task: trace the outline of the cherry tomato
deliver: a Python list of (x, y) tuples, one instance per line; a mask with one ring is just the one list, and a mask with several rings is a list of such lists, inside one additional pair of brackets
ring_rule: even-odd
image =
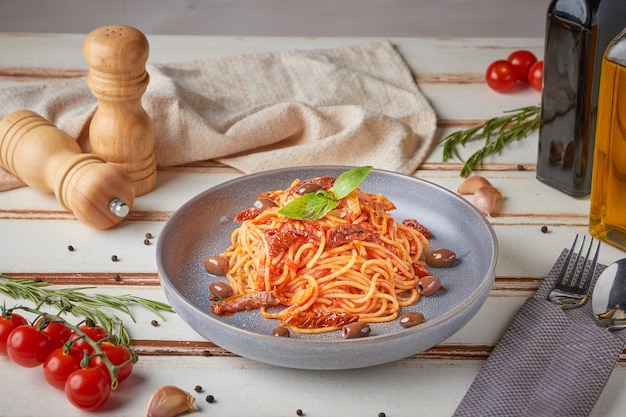
[[(47, 318), (47, 325), (41, 330), (46, 333), (51, 337), (53, 348), (54, 349), (61, 347), (69, 340), (72, 333), (72, 330), (64, 325), (62, 322), (53, 320), (52, 318)], [(42, 321), (43, 321), (43, 317), (42, 317), (36, 321), (35, 326), (40, 326)]]
[(64, 390), (67, 398), (75, 407), (85, 410), (95, 410), (104, 404), (109, 397), (111, 392), (111, 387), (108, 374), (98, 367), (81, 368), (72, 372), (67, 379)]
[[(105, 339), (109, 336), (108, 332), (100, 326), (92, 326), (85, 324), (79, 326), (79, 329), (88, 337), (94, 342), (98, 342)], [(77, 332), (72, 332), (69, 340), (75, 340), (72, 345), (72, 346), (81, 351), (86, 350), (92, 354), (94, 350)]]
[(7, 342), (7, 352), (10, 359), (17, 364), (26, 367), (35, 367), (43, 364), (48, 355), (52, 350), (52, 342), (50, 336), (33, 326), (29, 325), (21, 325), (13, 330), (9, 335)]
[(47, 382), (52, 386), (60, 390), (64, 391), (66, 381), (72, 372), (81, 368), (81, 363), (84, 353), (74, 348), (69, 348), (61, 347), (52, 351), (48, 356), (44, 362), (43, 367), (44, 376)]
[[(131, 352), (129, 348), (121, 344), (114, 344), (110, 342), (101, 342), (100, 347), (106, 356), (116, 367), (126, 363), (124, 366), (117, 368), (117, 378), (120, 383), (126, 379), (131, 374), (133, 367), (133, 362), (129, 360), (132, 358)], [(94, 356), (90, 362), (90, 367), (99, 367), (109, 374), (109, 370), (103, 360), (100, 356)]]
[(498, 92), (504, 92), (508, 91), (514, 87), (517, 81), (516, 80), (515, 69), (512, 63), (506, 60), (498, 60), (490, 64), (486, 72), (485, 78), (488, 85), (494, 90)]
[(510, 54), (507, 60), (512, 63), (514, 68), (515, 68), (516, 80), (519, 83), (528, 83), (529, 77), (529, 72), (532, 65), (536, 63), (537, 59), (535, 55), (531, 52), (527, 50), (517, 50)]
[(22, 316), (16, 313), (12, 313), (8, 314), (3, 314), (0, 318), (0, 355), (7, 356), (7, 340), (11, 331), (18, 327), (22, 325), (27, 325), (28, 321)]
[(537, 61), (531, 68), (528, 75), (529, 83), (535, 90), (541, 92), (543, 87), (543, 61)]

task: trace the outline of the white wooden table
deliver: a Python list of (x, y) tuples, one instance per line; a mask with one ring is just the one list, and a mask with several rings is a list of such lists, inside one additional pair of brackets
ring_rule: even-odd
[[(235, 356), (199, 336), (175, 315), (169, 313), (157, 328), (149, 324), (155, 316), (139, 308), (135, 311), (137, 322), (128, 324), (139, 360), (132, 375), (96, 415), (119, 416), (143, 416), (150, 394), (161, 385), (174, 384), (195, 394), (201, 410), (191, 415), (232, 416), (294, 416), (299, 408), (308, 416), (376, 416), (382, 411), (388, 416), (451, 416), (487, 356), (523, 302), (533, 293), (563, 248), (569, 245), (574, 234), (587, 231), (589, 198), (573, 199), (535, 180), (536, 133), (489, 159), (482, 172), (505, 196), (501, 211), (490, 218), (498, 238), (500, 249), (494, 288), (482, 309), (469, 324), (446, 341), (422, 354), (388, 365), (366, 369), (333, 372), (303, 371), (277, 368)], [(159, 171), (156, 190), (136, 200), (133, 214), (119, 226), (107, 231), (93, 231), (61, 211), (54, 197), (25, 188), (0, 193), (0, 272), (17, 277), (39, 278), (61, 286), (98, 285), (98, 291), (112, 294), (129, 293), (165, 301), (156, 273), (155, 246), (142, 244), (146, 232), (157, 236), (170, 215), (188, 199), (216, 184), (241, 174), (209, 162)], [(483, 82), (483, 71), (491, 61), (505, 57), (514, 49), (527, 48), (542, 56), (543, 39), (417, 39), (401, 38), (392, 40), (416, 74), (417, 83), (438, 113), (438, 137), (473, 125), (504, 111), (540, 103), (540, 95), (531, 89), (513, 94), (500, 94), (490, 91)], [(80, 53), (84, 35), (59, 35), (7, 33), (0, 35), (0, 87), (47, 77), (69, 77), (84, 74), (87, 68)], [(168, 62), (217, 57), (238, 53), (351, 45), (372, 40), (361, 38), (258, 38), (150, 36), (151, 62)], [(42, 370), (17, 367), (6, 357), (0, 357), (0, 416), (76, 416), (89, 414), (76, 409), (42, 379)], [(594, 410), (594, 416), (619, 416), (626, 407), (626, 357), (622, 357)], [(441, 162), (441, 148), (436, 148), (416, 175), (455, 191), (460, 182), (458, 161)], [(599, 259), (604, 264), (624, 256), (624, 252), (604, 244)], [(217, 401), (209, 405), (204, 399), (210, 393)], [(197, 384), (205, 389), (201, 394), (192, 391)], [(0, 296), (10, 306), (14, 300)], [(110, 261), (114, 254), (120, 258), (119, 262)], [(122, 281), (116, 281), (113, 274), (120, 274)], [(68, 244), (77, 249), (69, 253)]]

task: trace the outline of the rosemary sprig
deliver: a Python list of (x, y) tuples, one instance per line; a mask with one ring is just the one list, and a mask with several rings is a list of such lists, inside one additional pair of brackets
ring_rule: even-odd
[(83, 316), (90, 319), (99, 324), (111, 334), (118, 338), (117, 342), (127, 345), (130, 341), (130, 336), (121, 318), (114, 314), (109, 314), (105, 309), (109, 309), (123, 313), (135, 321), (129, 306), (135, 304), (145, 308), (163, 319), (161, 312), (174, 312), (171, 306), (165, 303), (128, 294), (116, 296), (98, 293), (90, 294), (82, 292), (96, 287), (49, 288), (51, 284), (41, 281), (35, 281), (23, 279), (15, 279), (4, 274), (0, 274), (0, 292), (14, 299), (30, 300), (38, 306), (46, 305), (58, 310), (59, 314), (70, 313), (76, 317)]
[[(498, 153), (509, 143), (523, 139), (539, 127), (540, 119), (540, 106), (528, 106), (505, 112), (505, 116), (494, 117), (479, 125), (469, 129), (455, 132), (442, 139), (443, 153), (443, 162), (453, 157), (465, 163), (459, 175), (465, 178), (489, 155)], [(484, 146), (472, 154), (465, 162), (459, 152), (458, 146), (464, 146), (470, 141), (485, 140)]]

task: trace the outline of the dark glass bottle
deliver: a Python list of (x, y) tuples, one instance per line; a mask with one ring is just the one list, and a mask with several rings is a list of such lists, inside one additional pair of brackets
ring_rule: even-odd
[(590, 194), (600, 74), (602, 58), (607, 46), (626, 26), (626, 0), (553, 0), (548, 8), (545, 41), (542, 104), (537, 166), (537, 179), (569, 195), (578, 197)]

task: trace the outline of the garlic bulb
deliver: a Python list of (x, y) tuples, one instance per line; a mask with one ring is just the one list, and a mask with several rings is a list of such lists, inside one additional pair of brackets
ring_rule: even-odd
[(498, 201), (503, 199), (501, 192), (496, 188), (484, 177), (478, 175), (474, 175), (467, 178), (460, 184), (457, 190), (457, 193), (462, 194), (473, 194), (473, 204), (484, 214), (488, 216), (495, 211)]
[(175, 386), (168, 385), (161, 387), (155, 391), (149, 399), (147, 411), (147, 417), (174, 417), (188, 411), (196, 410), (198, 409), (195, 402), (195, 398), (188, 393)]
[(498, 200), (502, 199), (503, 197), (499, 190), (494, 187), (483, 187), (478, 189), (474, 193), (473, 198), (473, 202), (474, 206), (480, 210), (484, 214), (488, 216), (495, 211), (497, 204)]
[(459, 186), (456, 193), (463, 194), (471, 194), (475, 193), (479, 189), (485, 187), (493, 187), (491, 183), (485, 178), (481, 176), (476, 175), (474, 176), (470, 176), (465, 179)]

